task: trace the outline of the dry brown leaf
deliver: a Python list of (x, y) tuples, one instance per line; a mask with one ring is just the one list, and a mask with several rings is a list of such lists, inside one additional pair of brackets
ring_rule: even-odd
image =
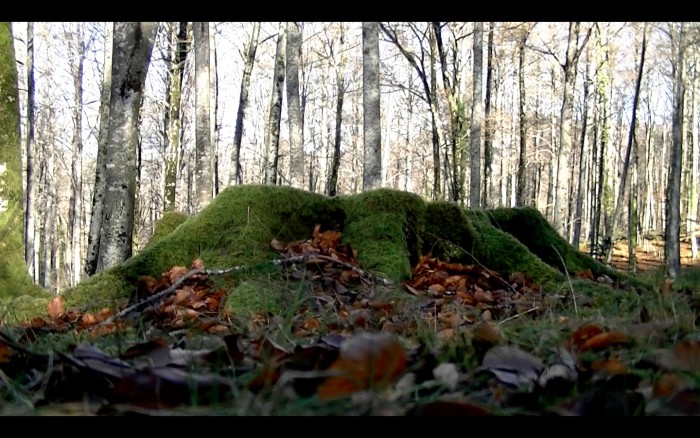
[(660, 362), (663, 367), (669, 370), (679, 370), (691, 372), (696, 372), (700, 371), (700, 341), (682, 340), (677, 342), (672, 349), (660, 350)]
[(85, 313), (81, 318), (81, 322), (83, 326), (87, 327), (98, 324), (99, 322), (97, 316), (91, 313)]
[(177, 266), (172, 268), (166, 273), (166, 277), (172, 285), (174, 283), (188, 272), (187, 268), (183, 266)]
[(339, 375), (328, 378), (317, 390), (318, 396), (323, 399), (342, 397), (363, 389), (382, 389), (395, 382), (405, 369), (406, 365), (406, 354), (404, 349), (395, 337), (384, 333), (361, 333), (344, 340), (340, 348), (338, 359), (334, 362), (330, 369), (336, 371)]
[(571, 338), (571, 342), (574, 348), (580, 349), (587, 340), (595, 336), (604, 332), (602, 328), (595, 324), (587, 324), (580, 327), (573, 333)]
[(196, 270), (204, 270), (205, 268), (205, 266), (203, 260), (200, 258), (198, 258), (194, 260), (191, 265), (191, 269)]
[(600, 359), (591, 363), (590, 367), (594, 372), (598, 372), (602, 371), (611, 376), (616, 375), (627, 374), (629, 371), (628, 367), (617, 359)]
[(65, 311), (65, 298), (61, 295), (57, 295), (50, 300), (48, 306), (48, 316), (52, 319), (56, 319), (60, 317)]
[(603, 332), (605, 333), (600, 333), (588, 339), (581, 345), (580, 350), (583, 351), (598, 351), (609, 347), (613, 345), (627, 342), (628, 339), (626, 335), (620, 332)]
[(6, 363), (10, 362), (11, 359), (14, 354), (14, 351), (6, 344), (1, 341), (0, 342), (0, 363)]

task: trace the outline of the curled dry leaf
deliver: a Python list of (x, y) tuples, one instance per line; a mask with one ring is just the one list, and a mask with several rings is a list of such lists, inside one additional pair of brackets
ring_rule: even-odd
[(191, 269), (204, 270), (205, 268), (205, 266), (203, 260), (200, 258), (198, 258), (194, 260), (191, 265)]
[(668, 370), (678, 370), (692, 372), (696, 372), (700, 371), (700, 341), (683, 340), (677, 342), (672, 349), (666, 349), (659, 351), (659, 360), (661, 365)]
[(522, 385), (530, 385), (537, 381), (545, 366), (543, 362), (538, 358), (529, 353), (512, 346), (495, 346), (488, 350), (483, 359), (482, 367), (487, 369), (493, 373), (499, 381), (518, 387)]
[(330, 370), (337, 371), (337, 375), (327, 378), (325, 382), (317, 388), (317, 393), (320, 398), (327, 399), (346, 396), (365, 389), (382, 389), (396, 382), (405, 369), (406, 365), (406, 353), (402, 346), (394, 336), (381, 333), (361, 333), (345, 340), (341, 345), (338, 359), (331, 365)]

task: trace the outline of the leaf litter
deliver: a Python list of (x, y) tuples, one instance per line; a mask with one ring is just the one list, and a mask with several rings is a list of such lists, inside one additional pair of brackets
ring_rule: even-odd
[[(482, 265), (447, 262), (426, 253), (414, 267), (412, 279), (400, 285), (412, 306), (380, 297), (376, 292), (383, 283), (359, 267), (353, 248), (342, 244), (340, 231), (323, 230), (317, 225), (310, 240), (291, 242), (271, 241), (282, 277), (291, 282), (306, 282), (311, 285), (311, 298), (301, 305), (289, 321), (280, 321), (275, 314), (251, 314), (243, 328), (224, 306), (228, 292), (212, 279), (238, 269), (206, 270), (201, 258), (193, 261), (189, 268), (177, 265), (157, 278), (144, 276), (137, 278), (138, 301), (115, 312), (107, 307), (96, 313), (65, 308), (64, 297), (56, 296), (49, 303), (46, 315), (0, 331), (0, 414), (26, 414), (169, 415), (183, 412), (237, 414), (284, 414), (286, 407), (310, 400), (317, 404), (305, 414), (333, 413), (334, 403), (346, 402), (336, 412), (347, 415), (507, 415), (512, 413), (560, 415), (692, 415), (700, 413), (700, 389), (696, 375), (700, 370), (700, 342), (681, 340), (633, 361), (624, 352), (636, 344), (635, 334), (609, 329), (599, 323), (580, 323), (546, 359), (508, 342), (501, 327), (516, 318), (536, 318), (548, 311), (547, 292), (520, 272), (506, 278)], [(43, 337), (70, 333), (83, 340), (60, 351), (36, 352), (32, 346)], [(94, 344), (138, 327), (140, 339), (117, 352), (107, 352)], [(462, 341), (467, 347), (458, 363), (442, 360), (441, 351)], [(601, 283), (589, 271), (576, 276)], [(426, 340), (425, 324), (435, 336), (433, 343)], [(464, 359), (470, 353), (477, 362)]]

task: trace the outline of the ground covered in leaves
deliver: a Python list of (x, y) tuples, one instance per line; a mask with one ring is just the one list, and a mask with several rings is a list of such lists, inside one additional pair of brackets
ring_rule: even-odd
[[(271, 201), (281, 216), (265, 216), (250, 208), (228, 213), (227, 234), (203, 233), (204, 225), (180, 215), (167, 218), (147, 249), (124, 266), (94, 277), (81, 289), (44, 301), (32, 300), (32, 316), (10, 321), (11, 312), (0, 313), (0, 414), (5, 415), (526, 415), (695, 415), (700, 413), (700, 339), (696, 327), (700, 288), (700, 268), (686, 265), (683, 278), (672, 285), (656, 281), (653, 275), (631, 277), (622, 273), (619, 256), (614, 258), (617, 268), (604, 266), (555, 240), (529, 211), (474, 212), (471, 216), (444, 203), (422, 207), (414, 198), (388, 193), (392, 203), (403, 200), (395, 210), (383, 208), (369, 195), (361, 199), (364, 211), (347, 199), (334, 206), (313, 196), (316, 207), (303, 214), (299, 224), (284, 219), (289, 203)], [(221, 222), (226, 209), (215, 203), (201, 214)], [(425, 227), (438, 219), (454, 219), (445, 229)], [(370, 226), (367, 215), (374, 210), (381, 225)], [(196, 253), (173, 250), (190, 245), (201, 249)], [(183, 235), (200, 237), (194, 243), (183, 240)], [(325, 218), (306, 227), (300, 225), (318, 217)], [(284, 222), (295, 232), (281, 232)]]

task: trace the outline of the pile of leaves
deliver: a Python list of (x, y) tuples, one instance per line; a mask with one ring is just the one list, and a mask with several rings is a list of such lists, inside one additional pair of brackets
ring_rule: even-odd
[[(205, 413), (256, 414), (486, 415), (531, 414), (570, 415), (686, 415), (700, 413), (700, 342), (679, 339), (669, 348), (658, 348), (643, 354), (629, 354), (643, 340), (638, 333), (662, 332), (671, 325), (657, 324), (616, 331), (597, 323), (573, 324), (562, 318), (563, 341), (546, 358), (539, 357), (506, 340), (501, 327), (521, 315), (536, 316), (547, 308), (545, 291), (519, 272), (505, 278), (483, 266), (444, 262), (427, 254), (415, 265), (413, 278), (402, 285), (388, 285), (359, 268), (353, 248), (341, 244), (341, 232), (316, 227), (310, 240), (291, 242), (272, 241), (271, 246), (281, 257), (274, 261), (283, 280), (308, 285), (308, 294), (288, 320), (265, 312), (250, 314), (243, 328), (223, 305), (229, 293), (211, 280), (216, 275), (229, 275), (238, 268), (207, 270), (201, 260), (194, 260), (190, 268), (174, 267), (159, 278), (139, 277), (137, 301), (115, 313), (108, 308), (92, 314), (66, 308), (60, 295), (50, 302), (46, 317), (0, 329), (0, 414), (34, 413), (121, 414)], [(81, 340), (62, 350), (36, 348), (42, 339), (70, 334)], [(384, 287), (405, 294), (402, 301), (381, 293)], [(133, 339), (114, 351), (118, 339)]]

